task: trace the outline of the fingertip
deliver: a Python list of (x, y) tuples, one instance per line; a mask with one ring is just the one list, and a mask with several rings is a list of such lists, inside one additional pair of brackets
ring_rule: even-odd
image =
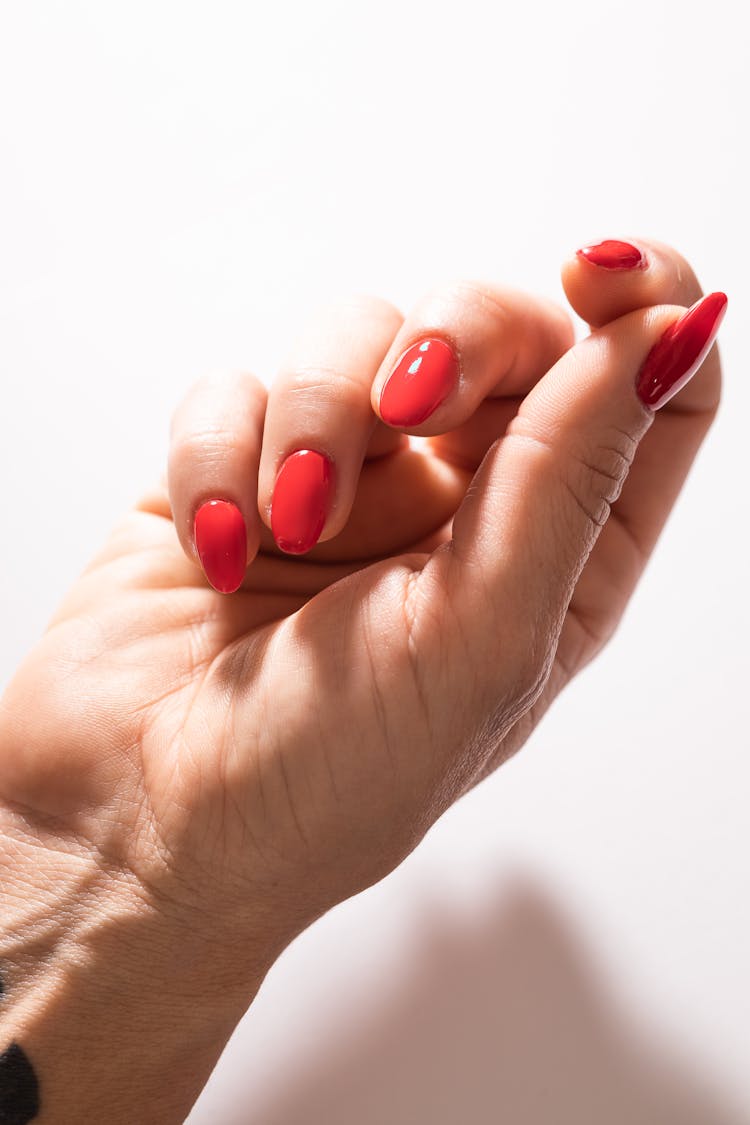
[(226, 594), (235, 592), (243, 582), (248, 560), (248, 543), (246, 522), (238, 506), (230, 500), (214, 498), (206, 500), (198, 508), (193, 519), (193, 541), (195, 550), (205, 575), (212, 587), (219, 592)]
[(267, 396), (266, 389), (256, 377), (244, 372), (207, 375), (192, 384), (171, 419), (167, 477), (169, 501), (179, 541), (188, 559), (202, 569), (210, 584), (221, 593), (233, 592), (241, 583), (248, 563), (254, 558), (259, 546), (259, 524), (254, 508), (257, 491), (258, 464)]
[(655, 303), (670, 302), (673, 296), (673, 272), (653, 245), (642, 239), (629, 238), (607, 238), (583, 244), (571, 253), (562, 265), (561, 274), (563, 289), (573, 310), (592, 327), (599, 327), (638, 308)]

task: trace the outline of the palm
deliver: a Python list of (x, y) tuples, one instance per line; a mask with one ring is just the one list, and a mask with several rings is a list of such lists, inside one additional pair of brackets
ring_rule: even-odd
[[(228, 599), (212, 590), (178, 545), (165, 492), (158, 490), (130, 511), (67, 596), (41, 642), (25, 661), (8, 693), (16, 714), (34, 713), (33, 733), (17, 732), (13, 742), (24, 750), (6, 755), (0, 789), (5, 800), (31, 808), (95, 844), (109, 860), (133, 868), (141, 878), (153, 879), (165, 857), (179, 857), (187, 878), (230, 883), (261, 876), (267, 853), (286, 857), (303, 880), (307, 863), (325, 866), (327, 840), (340, 838), (343, 817), (352, 836), (350, 880), (362, 885), (394, 865), (412, 845), (414, 828), (404, 810), (404, 835), (380, 839), (385, 812), (392, 821), (403, 782), (391, 756), (400, 718), (390, 727), (377, 702), (398, 672), (406, 572), (383, 559), (394, 550), (413, 551), (418, 539), (435, 538), (468, 474), (434, 471), (445, 487), (425, 488), (426, 458), (406, 448), (388, 460), (365, 465), (357, 511), (370, 504), (372, 489), (382, 498), (367, 541), (356, 550), (356, 511), (341, 541), (340, 562), (336, 540), (320, 546), (314, 556), (328, 555), (325, 565), (281, 555), (269, 534), (240, 591)], [(415, 510), (392, 485), (399, 461), (405, 479), (421, 480), (423, 519), (409, 539), (407, 513)], [(324, 604), (313, 595), (378, 558), (383, 561), (360, 580), (338, 587)], [(408, 767), (410, 792), (424, 782), (418, 752)], [(427, 738), (419, 717), (412, 720), (412, 744)], [(371, 659), (388, 641), (391, 662)], [(367, 817), (356, 808), (367, 792)], [(317, 855), (305, 850), (311, 839), (317, 840)], [(289, 618), (307, 604), (306, 617)], [(444, 485), (453, 479), (454, 500)], [(400, 712), (420, 710), (405, 703)]]
[[(130, 511), (64, 601), (44, 638), (23, 665), (10, 691), (16, 715), (35, 715), (32, 733), (16, 729), (15, 752), (5, 756), (0, 791), (4, 799), (53, 818), (54, 823), (92, 842), (108, 861), (127, 866), (147, 881), (160, 880), (163, 867), (177, 863), (186, 890), (232, 887), (240, 910), (248, 882), (276, 878), (280, 859), (297, 886), (301, 926), (306, 920), (304, 886), (314, 885), (311, 913), (383, 875), (410, 851), (447, 797), (434, 791), (436, 729), (445, 737), (446, 756), (471, 724), (471, 714), (457, 715), (455, 696), (427, 708), (410, 656), (407, 611), (414, 575), (451, 535), (451, 523), (488, 443), (475, 447), (475, 464), (456, 456), (451, 433), (429, 440), (426, 454), (403, 444), (391, 455), (364, 461), (353, 510), (343, 531), (300, 559), (279, 552), (266, 528), (241, 590), (229, 599), (213, 591), (179, 546), (164, 485)], [(617, 622), (642, 559), (616, 508), (585, 567), (566, 619), (554, 672), (538, 701), (493, 748), (490, 768), (519, 748), (558, 689), (600, 647)], [(432, 587), (430, 637), (438, 638), (444, 598)], [(501, 399), (496, 433), (502, 433), (519, 402)], [(622, 499), (635, 506), (642, 485), (634, 475)], [(465, 786), (477, 779), (468, 761)], [(339, 853), (341, 839), (350, 841), (346, 857)]]

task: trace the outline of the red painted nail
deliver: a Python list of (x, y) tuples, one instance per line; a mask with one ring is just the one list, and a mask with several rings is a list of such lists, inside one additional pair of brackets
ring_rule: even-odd
[(655, 410), (660, 408), (684, 386), (700, 367), (713, 343), (726, 310), (728, 299), (724, 292), (715, 292), (702, 298), (684, 312), (665, 332), (649, 353), (637, 377), (636, 387), (638, 395), (643, 403)]
[(284, 552), (299, 554), (308, 551), (315, 545), (324, 527), (333, 486), (333, 467), (330, 459), (315, 451), (302, 449), (290, 454), (283, 463), (277, 477), (272, 498), (271, 513), (272, 533), (277, 544)]
[(382, 419), (390, 425), (402, 427), (412, 427), (424, 421), (448, 395), (457, 382), (459, 370), (458, 360), (452, 348), (441, 339), (426, 339), (410, 346), (401, 356), (381, 393), (379, 408)]
[(606, 240), (600, 243), (582, 248), (576, 251), (577, 255), (596, 266), (610, 270), (629, 270), (637, 268), (646, 268), (646, 259), (642, 252), (636, 247), (626, 242), (615, 240)]
[(231, 593), (238, 589), (244, 577), (247, 563), (247, 544), (245, 523), (241, 513), (233, 502), (222, 500), (208, 500), (196, 512), (194, 523), (194, 541), (206, 576), (213, 587), (221, 593)]

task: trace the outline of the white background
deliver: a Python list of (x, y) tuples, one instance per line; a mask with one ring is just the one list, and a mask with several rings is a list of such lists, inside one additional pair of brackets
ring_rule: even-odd
[(275, 965), (190, 1117), (190, 1125), (641, 1125), (737, 1125), (750, 1122), (750, 874), (748, 670), (747, 428), (750, 418), (747, 339), (748, 59), (743, 4), (576, 0), (569, 3), (401, 2), (194, 3), (15, 0), (0, 15), (0, 567), (0, 689), (117, 517), (163, 469), (170, 414), (191, 381), (211, 369), (248, 367), (269, 383), (293, 333), (315, 303), (351, 290), (381, 294), (405, 309), (426, 289), (448, 278), (485, 277), (563, 298), (557, 269), (571, 249), (602, 237), (653, 236), (676, 245), (693, 263), (706, 289), (725, 289), (731, 302), (720, 336), (726, 376), (724, 404), (620, 629), (606, 652), (569, 687), (519, 756), (451, 810), (397, 873), (336, 909), (299, 938)]

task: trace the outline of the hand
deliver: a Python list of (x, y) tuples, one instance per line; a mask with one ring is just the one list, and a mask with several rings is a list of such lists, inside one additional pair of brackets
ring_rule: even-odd
[[(563, 284), (573, 308), (595, 330), (575, 346), (569, 316), (549, 302), (503, 288), (461, 282), (426, 296), (405, 320), (386, 302), (360, 297), (318, 314), (269, 393), (250, 375), (196, 383), (174, 416), (168, 478), (130, 511), (68, 595), (45, 635), (19, 669), (0, 705), (0, 806), (8, 834), (20, 820), (43, 848), (81, 849), (116, 881), (130, 880), (171, 927), (204, 933), (216, 956), (212, 969), (243, 988), (243, 973), (262, 973), (292, 937), (333, 904), (380, 879), (398, 864), (451, 803), (520, 746), (553, 698), (612, 635), (717, 408), (721, 374), (715, 348), (700, 374), (655, 414), (636, 394), (636, 379), (652, 349), (701, 292), (689, 265), (666, 245), (638, 240), (648, 266), (611, 271), (578, 254), (563, 265)], [(378, 419), (379, 396), (389, 371), (408, 346), (426, 339), (450, 343), (460, 359), (461, 381), (450, 391), (446, 370), (423, 369), (438, 405), (425, 421), (396, 425), (397, 412), (415, 404), (388, 398), (390, 426)], [(710, 297), (668, 348), (660, 344), (660, 370), (686, 375), (712, 344), (725, 301)], [(307, 517), (288, 495), (271, 494), (284, 456), (300, 448), (332, 457), (327, 490), (318, 458)], [(193, 538), (195, 512), (214, 498), (236, 506), (204, 509), (198, 524), (205, 567), (230, 594), (218, 593), (204, 578)], [(410, 448), (405, 432), (428, 438), (421, 449)]]

